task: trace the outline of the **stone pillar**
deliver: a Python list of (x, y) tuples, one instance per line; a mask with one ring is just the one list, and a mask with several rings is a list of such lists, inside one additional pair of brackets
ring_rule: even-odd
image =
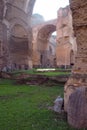
[(62, 66), (64, 67), (65, 65), (65, 68), (70, 66), (70, 53), (72, 49), (74, 51), (74, 55), (76, 50), (76, 45), (75, 45), (76, 43), (75, 38), (73, 34), (72, 19), (72, 14), (69, 6), (64, 7), (66, 8), (61, 8), (58, 10), (58, 14), (57, 29), (57, 45), (56, 49), (57, 65), (58, 67)]
[(81, 87), (86, 86), (87, 88), (87, 0), (81, 1), (83, 0), (70, 0), (70, 5), (72, 12), (73, 22), (74, 32), (76, 36), (77, 48), (77, 55), (75, 59), (75, 65), (72, 71), (71, 77), (69, 79), (65, 85), (64, 94), (64, 105), (65, 111), (67, 111), (68, 103), (70, 95), (79, 87)]

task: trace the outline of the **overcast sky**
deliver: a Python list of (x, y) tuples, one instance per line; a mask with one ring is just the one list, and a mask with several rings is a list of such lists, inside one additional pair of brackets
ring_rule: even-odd
[(43, 15), (44, 19), (47, 20), (53, 19), (57, 17), (57, 10), (61, 7), (66, 7), (64, 6), (69, 5), (69, 0), (36, 0), (36, 2), (34, 8), (33, 13), (38, 13), (42, 15)]

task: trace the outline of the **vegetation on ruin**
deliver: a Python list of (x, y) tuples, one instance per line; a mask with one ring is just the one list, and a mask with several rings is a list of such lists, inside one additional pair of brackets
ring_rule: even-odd
[(58, 85), (59, 86), (48, 87), (44, 85), (45, 86), (39, 86), (33, 85), (35, 86), (23, 85), (17, 85), (14, 80), (0, 79), (0, 130), (77, 130), (75, 129), (70, 127), (67, 123), (66, 116), (64, 113), (60, 114), (56, 113), (51, 110), (47, 109), (50, 107), (48, 106), (53, 106), (53, 103), (57, 96), (60, 95), (63, 97), (63, 88), (64, 84)]

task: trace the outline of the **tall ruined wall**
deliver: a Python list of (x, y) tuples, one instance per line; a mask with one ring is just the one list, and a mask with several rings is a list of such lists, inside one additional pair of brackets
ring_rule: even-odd
[(65, 111), (66, 111), (68, 116), (68, 120), (69, 124), (78, 129), (82, 128), (86, 129), (87, 127), (87, 0), (70, 0), (70, 6), (72, 11), (73, 23), (74, 31), (76, 36), (77, 48), (77, 55), (76, 55), (74, 68), (73, 68), (71, 76), (65, 85), (64, 92), (64, 105)]
[(57, 66), (65, 65), (66, 66), (71, 66), (69, 65), (73, 63), (72, 62), (70, 58), (70, 54), (73, 49), (74, 54), (74, 58), (77, 50), (76, 43), (73, 31), (72, 22), (72, 16), (71, 11), (69, 6), (68, 6), (64, 8), (60, 8), (58, 11), (58, 15), (57, 28), (57, 47), (56, 52), (57, 62)]
[[(65, 109), (67, 112), (68, 102), (69, 98), (72, 93), (79, 87), (81, 87), (86, 86), (87, 88), (87, 1), (85, 0), (84, 1), (80, 0), (70, 0), (71, 10), (72, 10), (73, 22), (74, 31), (76, 36), (77, 48), (77, 54), (75, 60), (75, 65), (72, 71), (72, 75), (71, 76), (67, 82), (65, 86), (64, 96), (65, 104)], [(86, 123), (87, 125), (87, 122)]]
[[(31, 57), (32, 43), (32, 37), (31, 22), (31, 17), (33, 8), (35, 1), (36, 0), (21, 0), (23, 1), (17, 0), (1, 0), (0, 3), (0, 24), (0, 40), (2, 37), (2, 42), (1, 44), (5, 43), (5, 48), (6, 46), (9, 57), (9, 60), (8, 58), (9, 64), (6, 66), (12, 66), (13, 63), (20, 65), (24, 63), (26, 61), (27, 66), (29, 66), (29, 59), (31, 62)], [(20, 64), (18, 63), (19, 59), (21, 60)], [(28, 47), (24, 47), (24, 51), (23, 49), (23, 46), (26, 46)], [(23, 52), (21, 55), (21, 49)], [(16, 51), (17, 49), (20, 51)], [(6, 38), (7, 36), (7, 40)], [(13, 49), (14, 51), (12, 51)]]
[(86, 68), (87, 60), (87, 34), (86, 36), (87, 32), (87, 25), (86, 27), (87, 23), (87, 13), (86, 15), (87, 11), (86, 13), (87, 5), (87, 1), (85, 0), (84, 1), (83, 3), (81, 0), (77, 1), (78, 0), (74, 1), (75, 0), (71, 1), (69, 2), (71, 2), (71, 6), (73, 18), (73, 22), (74, 30), (77, 40), (77, 45), (78, 49), (77, 51), (76, 62), (74, 72), (76, 71), (76, 73), (81, 73), (79, 74), (83, 73), (86, 74), (87, 72), (87, 66)]

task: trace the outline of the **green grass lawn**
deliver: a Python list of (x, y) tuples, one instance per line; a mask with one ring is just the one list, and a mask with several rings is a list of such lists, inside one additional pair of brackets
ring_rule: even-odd
[(59, 94), (60, 95), (63, 97), (63, 85), (53, 86), (54, 87), (38, 86), (19, 85), (16, 85), (14, 81), (2, 79), (0, 79), (0, 130), (75, 130), (77, 129), (72, 128), (68, 125), (64, 115), (61, 115), (54, 112), (50, 110), (48, 110), (48, 107), (53, 105), (53, 102)]
[(67, 75), (71, 73), (69, 72), (42, 72), (44, 73), (40, 73), (45, 75), (48, 76), (56, 76), (63, 75)]
[(25, 70), (13, 71), (12, 73), (15, 75), (20, 75), (21, 73), (30, 74), (35, 74), (33, 75), (37, 74), (49, 76), (55, 76), (64, 75), (68, 75), (72, 72), (66, 72), (68, 71), (65, 72), (62, 70), (58, 72), (58, 69), (57, 71), (53, 71), (43, 72), (37, 72), (36, 69), (32, 69), (30, 70)]

